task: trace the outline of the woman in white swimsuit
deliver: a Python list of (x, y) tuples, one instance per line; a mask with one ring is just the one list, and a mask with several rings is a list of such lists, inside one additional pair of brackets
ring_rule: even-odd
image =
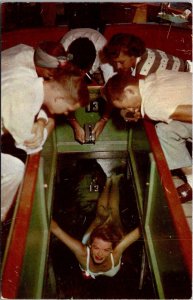
[(83, 238), (82, 242), (74, 238), (61, 229), (53, 219), (51, 225), (51, 232), (57, 236), (75, 255), (85, 276), (95, 278), (96, 276), (103, 275), (111, 277), (117, 274), (120, 268), (122, 254), (128, 246), (129, 246), (140, 237), (140, 232), (138, 227), (125, 235), (122, 226), (119, 214), (119, 181), (122, 175), (115, 176), (115, 175), (107, 179), (104, 189), (98, 201), (96, 217), (88, 229)]

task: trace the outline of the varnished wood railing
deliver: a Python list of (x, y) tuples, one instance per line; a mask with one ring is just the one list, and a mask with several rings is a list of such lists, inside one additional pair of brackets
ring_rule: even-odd
[(167, 203), (171, 214), (176, 231), (179, 242), (186, 266), (191, 279), (192, 275), (192, 234), (187, 222), (178, 194), (173, 182), (170, 170), (169, 169), (163, 152), (157, 135), (155, 129), (154, 123), (148, 120), (144, 120), (144, 125), (149, 142), (156, 162), (158, 173), (159, 173), (164, 192), (166, 196)]
[(11, 234), (6, 257), (4, 264), (3, 272), (2, 277), (2, 294), (3, 298), (16, 299), (19, 287), (22, 268), (23, 259), (25, 255), (25, 250), (28, 232), (32, 210), (37, 177), (40, 157), (40, 153), (36, 153), (38, 154), (30, 155), (26, 164), (26, 170), (23, 182), (20, 190), (19, 197), (19, 201), (16, 213), (15, 213), (11, 230)]

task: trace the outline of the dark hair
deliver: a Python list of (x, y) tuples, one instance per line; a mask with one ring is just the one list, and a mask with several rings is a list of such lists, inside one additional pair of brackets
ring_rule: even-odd
[(90, 236), (89, 242), (90, 246), (93, 242), (95, 238), (100, 238), (105, 241), (113, 243), (112, 244), (112, 245), (113, 250), (116, 246), (121, 240), (123, 236), (123, 234), (120, 228), (112, 224), (107, 224), (105, 225), (100, 225), (95, 228), (92, 232)]
[(116, 100), (120, 99), (124, 92), (124, 88), (130, 84), (135, 85), (139, 84), (138, 83), (138, 77), (135, 77), (131, 75), (129, 71), (127, 72), (121, 72), (116, 74), (110, 78), (104, 87), (103, 86), (102, 92), (106, 99), (111, 103), (112, 103)]
[(142, 56), (145, 53), (146, 49), (144, 41), (140, 38), (134, 35), (125, 33), (120, 33), (113, 35), (110, 40), (104, 48), (103, 51), (105, 56), (107, 60), (111, 60), (117, 58), (120, 54), (120, 52), (122, 52), (129, 56), (133, 56), (138, 57)]
[(73, 56), (72, 63), (78, 67), (82, 70), (89, 70), (91, 69), (96, 57), (96, 50), (94, 45), (92, 41), (87, 38), (78, 38), (72, 42), (68, 48), (68, 53), (71, 53)]

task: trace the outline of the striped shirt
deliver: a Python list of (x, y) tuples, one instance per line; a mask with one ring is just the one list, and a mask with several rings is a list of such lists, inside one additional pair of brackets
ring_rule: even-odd
[(145, 76), (155, 72), (165, 70), (182, 71), (186, 71), (186, 63), (181, 59), (172, 55), (166, 53), (160, 50), (156, 49), (149, 49), (147, 48), (145, 53), (140, 57), (139, 61), (136, 66), (135, 70), (135, 74), (139, 74)]

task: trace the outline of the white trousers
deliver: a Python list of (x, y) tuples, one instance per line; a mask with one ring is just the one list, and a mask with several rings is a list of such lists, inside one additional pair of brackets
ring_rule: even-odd
[(22, 180), (23, 179), (25, 166), (23, 162), (17, 158), (8, 154), (1, 153), (1, 158), (1, 221), (5, 221), (8, 212), (13, 202), (19, 186)]
[(173, 121), (169, 123), (170, 124), (160, 122), (156, 124), (156, 131), (159, 138), (160, 143), (164, 152), (168, 165), (170, 170), (177, 169), (185, 167), (191, 167), (192, 165), (192, 158), (186, 146), (186, 141), (192, 139), (192, 124), (190, 123), (183, 122), (177, 121)]

